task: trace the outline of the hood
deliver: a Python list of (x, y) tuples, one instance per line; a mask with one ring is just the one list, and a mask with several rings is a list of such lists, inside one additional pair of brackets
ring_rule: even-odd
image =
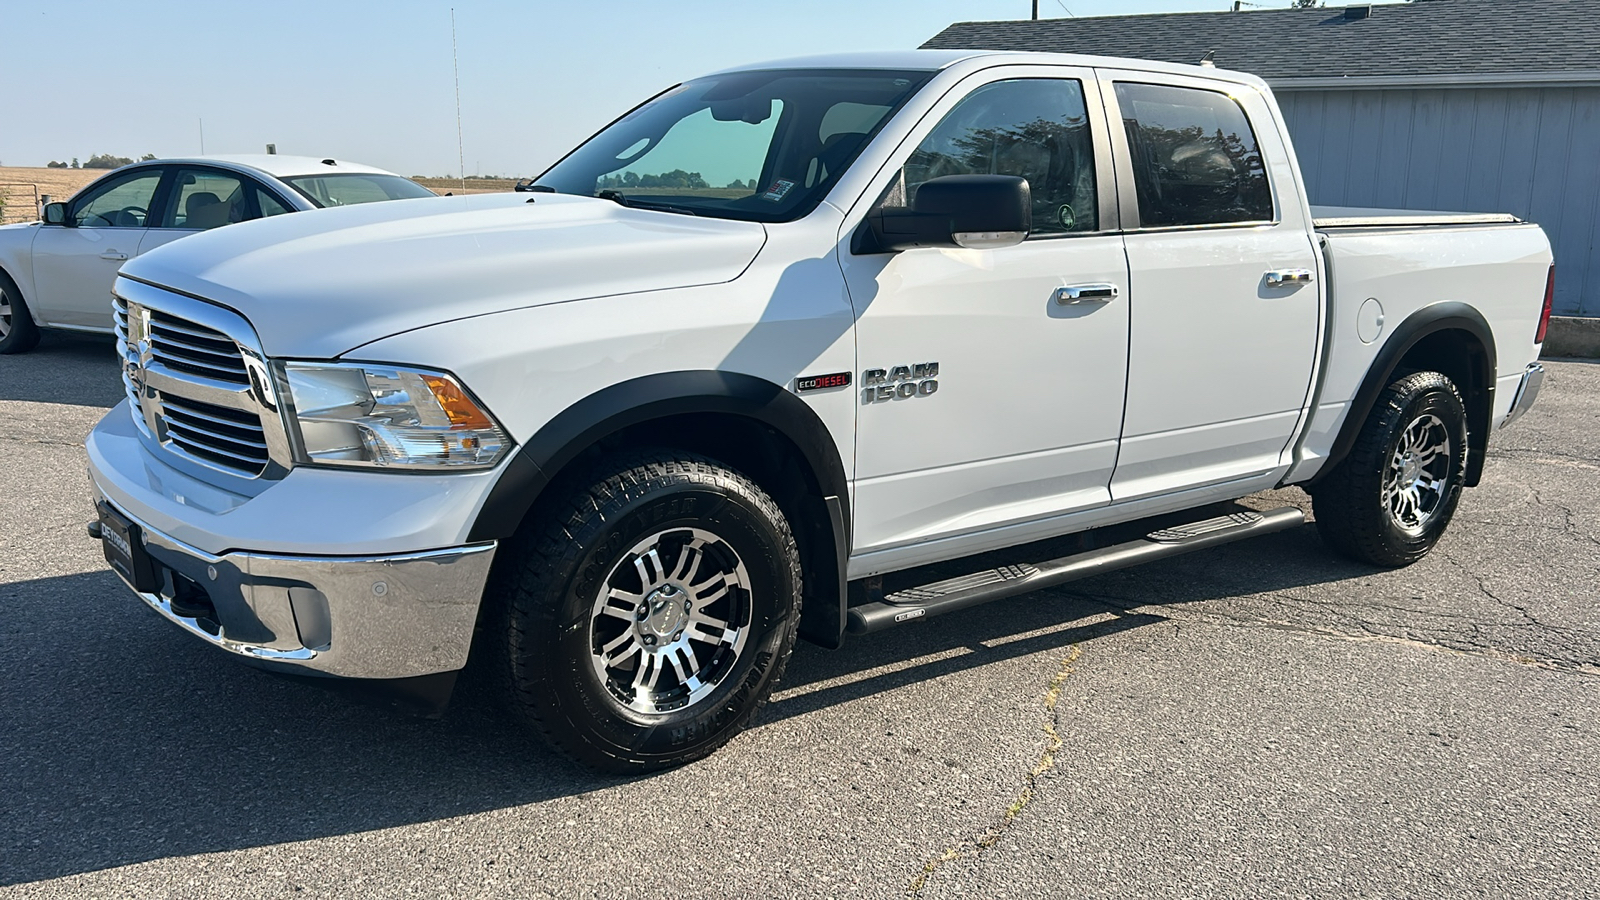
[(125, 264), (121, 274), (228, 306), (250, 319), (268, 356), (330, 358), (382, 337), (442, 322), (549, 303), (726, 282), (741, 274), (766, 240), (760, 224), (627, 208), (607, 200), (542, 193), (482, 195), (395, 201), (289, 214), (220, 228), (168, 244)]

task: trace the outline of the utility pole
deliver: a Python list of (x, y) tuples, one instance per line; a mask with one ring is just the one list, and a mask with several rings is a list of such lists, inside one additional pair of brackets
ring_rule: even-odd
[(1032, 5), (1032, 20), (1038, 20), (1039, 16), (1039, 0), (1033, 0)]

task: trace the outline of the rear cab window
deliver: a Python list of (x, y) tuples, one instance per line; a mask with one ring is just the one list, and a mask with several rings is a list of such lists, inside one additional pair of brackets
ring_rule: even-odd
[(1275, 221), (1272, 191), (1257, 140), (1243, 107), (1225, 92), (1198, 88), (1116, 81), (1115, 94), (1121, 113), (1137, 200), (1140, 228), (1186, 227)]

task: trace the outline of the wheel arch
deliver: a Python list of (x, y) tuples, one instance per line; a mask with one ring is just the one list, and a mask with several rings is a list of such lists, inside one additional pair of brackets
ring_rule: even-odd
[(0, 275), (16, 292), (31, 321), (38, 327), (40, 323), (39, 316), (35, 310), (34, 305), (23, 291), (21, 284), (15, 273), (18, 267), (10, 260), (0, 257)]
[(833, 649), (841, 643), (845, 623), (845, 572), (850, 543), (848, 479), (830, 432), (811, 407), (784, 387), (751, 375), (726, 371), (692, 370), (649, 375), (611, 385), (585, 397), (559, 413), (520, 446), (485, 501), (468, 538), (473, 541), (510, 538), (560, 477), (599, 453), (632, 447), (665, 446), (706, 454), (734, 466), (771, 493), (792, 522), (808, 584), (800, 629), (805, 639)]
[(1357, 391), (1325, 464), (1307, 485), (1313, 486), (1334, 469), (1349, 453), (1383, 389), (1401, 375), (1416, 371), (1438, 371), (1450, 378), (1462, 393), (1468, 419), (1469, 443), (1464, 485), (1470, 488), (1480, 483), (1493, 413), (1497, 366), (1493, 331), (1480, 312), (1463, 302), (1434, 303), (1414, 312), (1397, 327), (1379, 351)]

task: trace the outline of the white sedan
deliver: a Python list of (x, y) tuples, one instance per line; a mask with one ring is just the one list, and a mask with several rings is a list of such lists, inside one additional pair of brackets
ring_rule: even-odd
[(41, 327), (110, 334), (113, 329), (109, 289), (123, 261), (189, 234), (250, 219), (334, 206), (436, 196), (413, 180), (376, 168), (330, 159), (272, 155), (252, 155), (158, 160), (121, 167), (96, 180), (67, 202), (47, 204), (42, 221), (0, 227), (0, 353), (23, 353), (37, 345)]

